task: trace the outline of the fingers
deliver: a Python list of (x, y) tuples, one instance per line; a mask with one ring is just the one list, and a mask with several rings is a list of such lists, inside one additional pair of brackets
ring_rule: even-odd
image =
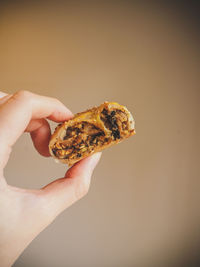
[(51, 134), (51, 132), (49, 124), (45, 119), (38, 119), (36, 120), (32, 120), (26, 130), (26, 131), (30, 132), (31, 136), (34, 146), (39, 153), (43, 156), (47, 156), (46, 157), (50, 156), (48, 146)]
[[(48, 118), (54, 121), (58, 122), (62, 121), (67, 120), (73, 116), (70, 110), (65, 107), (61, 102), (56, 99), (38, 95), (31, 93), (27, 91), (19, 91), (13, 95), (4, 103), (0, 107), (0, 125), (1, 129), (0, 134), (1, 149), (0, 156), (0, 164), (4, 167), (7, 161), (10, 150), (12, 146), (27, 127), (32, 119), (36, 120), (44, 118)], [(41, 126), (40, 129), (35, 134), (34, 139), (35, 141), (38, 134), (41, 138)], [(45, 130), (47, 133), (47, 126), (45, 126)], [(44, 138), (44, 133), (42, 135)], [(40, 134), (37, 133), (40, 132)]]
[(42, 189), (43, 191), (43, 195), (46, 205), (46, 210), (50, 217), (54, 218), (61, 212), (69, 206), (84, 196), (88, 192), (90, 184), (92, 174), (95, 167), (99, 161), (101, 156), (101, 152), (98, 152), (89, 157), (82, 160), (77, 163), (68, 170), (65, 177), (57, 180), (51, 183)]
[[(48, 123), (45, 119), (35, 119), (37, 120), (32, 120), (29, 124), (26, 129), (27, 132), (30, 132), (31, 136), (34, 146), (39, 153), (44, 156), (50, 156), (48, 145), (51, 134), (50, 127)], [(0, 92), (0, 105), (4, 104), (12, 95), (7, 94), (3, 92)]]

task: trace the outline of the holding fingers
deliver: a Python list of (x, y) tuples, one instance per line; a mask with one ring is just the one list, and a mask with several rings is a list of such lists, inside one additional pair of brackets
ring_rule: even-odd
[(9, 158), (12, 147), (17, 140), (25, 131), (30, 132), (34, 145), (38, 152), (44, 156), (49, 156), (48, 146), (49, 140), (51, 134), (49, 125), (46, 118), (57, 122), (61, 122), (70, 119), (73, 115), (69, 109), (56, 99), (38, 95), (25, 91), (20, 91), (12, 95), (7, 95), (0, 92), (0, 140), (1, 144), (0, 155), (0, 245), (0, 258), (1, 266), (11, 266), (17, 258), (26, 247), (46, 226), (52, 222), (58, 214), (85, 195), (89, 189), (91, 176), (94, 169), (100, 158), (100, 152), (77, 163), (68, 170), (63, 178), (58, 179), (47, 185), (41, 189), (35, 190), (17, 188), (7, 185), (3, 174), (3, 170)]

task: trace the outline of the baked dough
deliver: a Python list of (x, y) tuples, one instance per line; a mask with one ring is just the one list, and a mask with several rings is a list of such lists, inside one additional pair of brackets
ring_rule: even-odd
[(70, 166), (82, 159), (94, 153), (102, 150), (112, 145), (116, 144), (129, 137), (135, 134), (135, 123), (131, 114), (126, 107), (114, 102), (105, 102), (98, 107), (95, 107), (84, 112), (78, 113), (71, 119), (57, 126), (50, 140), (49, 147), (50, 154), (61, 162), (66, 163)]

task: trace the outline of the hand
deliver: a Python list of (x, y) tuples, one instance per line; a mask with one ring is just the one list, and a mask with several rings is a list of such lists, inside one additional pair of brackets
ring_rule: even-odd
[(99, 160), (101, 154), (97, 153), (77, 163), (68, 170), (64, 177), (53, 182), (41, 189), (37, 190), (29, 190), (13, 187), (7, 184), (3, 174), (4, 167), (6, 166), (13, 145), (24, 131), (30, 132), (34, 145), (38, 152), (44, 156), (50, 156), (48, 150), (48, 144), (50, 136), (50, 128), (46, 118), (58, 122), (70, 119), (73, 115), (61, 102), (56, 99), (37, 95), (26, 91), (20, 91), (12, 95), (8, 95), (0, 93), (0, 141), (1, 145), (0, 154), (0, 262), (2, 267), (12, 265), (17, 258), (32, 240), (46, 227), (54, 220), (57, 215), (86, 194), (89, 188), (92, 172)]

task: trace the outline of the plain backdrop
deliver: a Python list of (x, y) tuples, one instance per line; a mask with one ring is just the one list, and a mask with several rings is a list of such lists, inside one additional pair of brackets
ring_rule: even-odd
[[(200, 68), (198, 24), (195, 7), (191, 6), (164, 4), (156, 5), (133, 1), (13, 1), (1, 3), (0, 12), (0, 89), (8, 93), (21, 89), (58, 98), (75, 113), (100, 104), (105, 101), (115, 101), (127, 106), (136, 120), (136, 135), (118, 145), (104, 151), (101, 161), (94, 173), (91, 188), (87, 196), (61, 214), (56, 220), (33, 241), (13, 266), (44, 267), (87, 267), (178, 266), (197, 261), (200, 217), (199, 203), (200, 199), (199, 164), (199, 98), (200, 94), (199, 85)], [(38, 188), (64, 175), (67, 166), (55, 163), (53, 159), (40, 156), (34, 149), (28, 134), (24, 134), (15, 145), (5, 172), (8, 183), (25, 188)], [(53, 130), (56, 124), (51, 124)]]

